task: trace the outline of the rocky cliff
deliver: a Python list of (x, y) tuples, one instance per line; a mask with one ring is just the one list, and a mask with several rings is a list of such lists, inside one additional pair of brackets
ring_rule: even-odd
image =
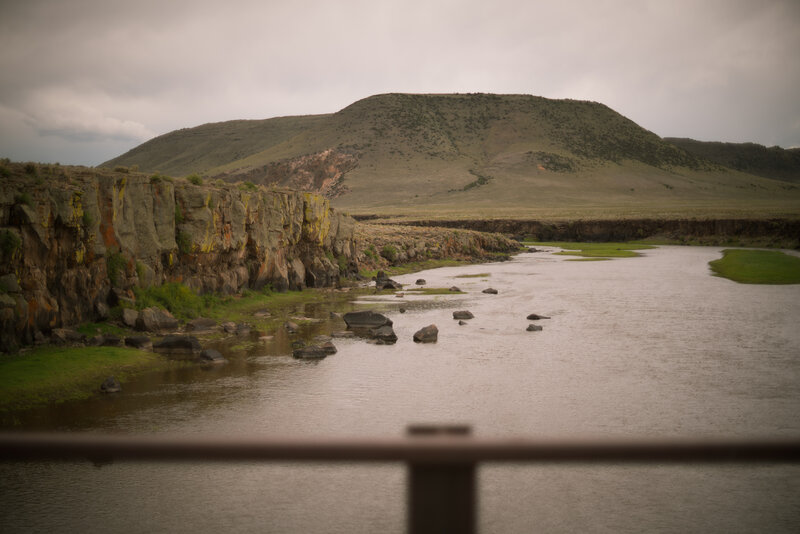
[(177, 280), (199, 291), (229, 293), (270, 284), (277, 290), (335, 285), (344, 271), (356, 272), (354, 220), (331, 209), (326, 199), (317, 194), (219, 182), (212, 185), (161, 176), (53, 165), (3, 163), (0, 204), (0, 351), (35, 341), (53, 329), (102, 318), (120, 298), (132, 297), (132, 288)]

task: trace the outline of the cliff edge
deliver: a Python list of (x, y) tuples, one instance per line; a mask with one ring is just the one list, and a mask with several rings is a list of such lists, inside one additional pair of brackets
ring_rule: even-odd
[(4, 163), (0, 199), (0, 348), (3, 352), (44, 338), (52, 329), (107, 317), (109, 307), (133, 296), (132, 289), (176, 280), (200, 292), (235, 293), (245, 288), (258, 289), (268, 284), (277, 290), (336, 285), (340, 276), (357, 272), (353, 219), (332, 209), (320, 194), (259, 187), (252, 184), (204, 183), (196, 176), (188, 180), (128, 172), (53, 165)]

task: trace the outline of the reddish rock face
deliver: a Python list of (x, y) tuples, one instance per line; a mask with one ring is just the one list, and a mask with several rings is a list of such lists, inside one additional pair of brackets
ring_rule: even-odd
[(235, 172), (218, 177), (230, 181), (249, 181), (257, 184), (268, 185), (276, 185), (302, 191), (317, 192), (324, 197), (330, 199), (335, 198), (347, 192), (348, 188), (343, 181), (346, 173), (358, 167), (358, 160), (355, 155), (338, 150), (329, 149), (318, 153), (306, 155), (275, 162), (240, 173)]

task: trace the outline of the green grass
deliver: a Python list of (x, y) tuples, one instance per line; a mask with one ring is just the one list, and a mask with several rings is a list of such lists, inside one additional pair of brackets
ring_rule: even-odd
[[(397, 266), (392, 266), (382, 269), (388, 276), (406, 274), (443, 267), (460, 266), (471, 264), (463, 260), (446, 259), (429, 259), (421, 261), (405, 263)], [(377, 275), (378, 270), (361, 270), (359, 273), (362, 277), (371, 278)]]
[(656, 247), (651, 245), (632, 243), (592, 243), (570, 242), (525, 242), (525, 245), (558, 247), (565, 250), (554, 254), (565, 255), (580, 256), (584, 258), (599, 259), (636, 257), (641, 255), (636, 252), (636, 250), (651, 249)]
[(463, 291), (452, 291), (448, 288), (438, 288), (427, 287), (423, 288), (411, 288), (403, 291), (410, 293), (428, 295), (440, 295), (463, 294)]
[(476, 274), (470, 274), (458, 275), (454, 278), (485, 278), (490, 276), (490, 273), (478, 273)]
[(199, 295), (186, 286), (176, 282), (171, 282), (158, 286), (152, 286), (145, 289), (135, 288), (137, 309), (142, 309), (153, 306), (167, 309), (179, 320), (186, 320), (202, 316), (215, 304), (218, 298), (212, 295)]
[(715, 275), (741, 283), (756, 284), (800, 284), (800, 258), (777, 251), (725, 249), (722, 258), (708, 263)]
[(171, 363), (156, 354), (135, 349), (112, 347), (89, 347), (81, 348), (41, 347), (27, 353), (0, 358), (0, 411), (30, 408), (48, 403), (87, 398), (99, 392), (99, 387), (105, 378), (112, 375), (122, 382), (134, 375), (161, 365), (167, 366)]
[(88, 337), (92, 337), (99, 334), (109, 334), (121, 337), (129, 334), (130, 331), (113, 323), (107, 322), (98, 322), (100, 323), (91, 322), (82, 324), (76, 328), (78, 332)]

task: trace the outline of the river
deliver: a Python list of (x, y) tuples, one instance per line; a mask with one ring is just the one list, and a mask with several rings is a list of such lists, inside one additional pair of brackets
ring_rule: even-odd
[[(22, 424), (29, 428), (123, 433), (246, 434), (325, 436), (401, 436), (409, 423), (467, 423), (478, 436), (749, 437), (800, 437), (800, 286), (742, 285), (710, 275), (708, 262), (721, 256), (719, 247), (662, 247), (642, 252), (643, 257), (586, 262), (544, 252), (520, 254), (509, 262), (438, 269), (394, 278), (412, 288), (417, 278), (427, 279), (427, 287), (460, 286), (465, 295), (365, 297), (344, 309), (378, 309), (392, 318), (399, 342), (382, 347), (354, 339), (335, 339), (338, 353), (316, 363), (291, 359), (286, 335), (253, 347), (221, 368), (195, 367), (147, 376), (128, 384), (122, 394), (40, 411)], [(398, 465), (139, 464), (122, 462), (99, 467), (86, 463), (0, 464), (0, 523), (2, 532), (74, 532), (98, 529), (109, 532), (404, 532), (405, 469)], [(795, 532), (800, 524), (800, 468), (782, 465), (744, 466), (566, 466), (486, 465), (478, 470), (480, 532)], [(324, 320), (304, 328), (306, 337), (344, 328), (323, 304), (300, 311)], [(412, 333), (431, 323), (440, 328), (437, 344), (413, 344)], [(470, 309), (476, 317), (462, 326), (452, 319), (453, 310)], [(526, 332), (530, 312), (545, 315), (539, 332)], [(480, 292), (490, 286), (498, 290), (496, 296)]]

